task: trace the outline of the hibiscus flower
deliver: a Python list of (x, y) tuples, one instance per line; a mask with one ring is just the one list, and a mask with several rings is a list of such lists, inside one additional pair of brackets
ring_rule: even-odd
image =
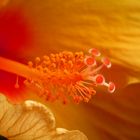
[[(45, 54), (56, 53), (63, 51), (68, 51), (77, 52), (82, 51), (85, 53), (91, 48), (97, 48), (106, 56), (110, 58), (113, 64), (111, 69), (103, 72), (108, 81), (113, 80), (116, 85), (116, 90), (115, 94), (108, 94), (105, 89), (99, 88), (97, 89), (97, 93), (87, 105), (83, 103), (79, 105), (71, 104), (64, 106), (58, 103), (46, 103), (53, 111), (56, 115), (58, 125), (70, 129), (74, 128), (79, 129), (85, 133), (90, 139), (129, 139), (127, 140), (136, 139), (140, 139), (139, 129), (140, 127), (140, 122), (139, 118), (140, 114), (139, 103), (140, 71), (140, 63), (139, 58), (140, 54), (139, 39), (140, 29), (139, 31), (140, 24), (139, 20), (140, 10), (139, 12), (140, 4), (139, 0), (117, 0), (119, 1), (103, 0), (86, 0), (80, 1), (76, 0), (67, 1), (53, 0), (47, 0), (46, 2), (37, 0), (21, 0), (19, 1), (13, 0), (6, 1), (2, 0), (0, 7), (1, 12), (0, 21), (0, 36), (2, 36), (0, 42), (1, 49), (0, 53), (2, 57), (6, 57), (9, 59), (17, 61), (24, 64), (37, 57), (41, 57)], [(14, 89), (14, 85), (16, 80), (15, 75), (5, 72), (1, 72), (0, 88), (3, 93), (14, 100), (20, 100), (26, 93), (30, 99), (40, 100), (35, 97), (29, 96), (29, 91), (24, 92), (24, 88), (19, 80), (20, 89)]]

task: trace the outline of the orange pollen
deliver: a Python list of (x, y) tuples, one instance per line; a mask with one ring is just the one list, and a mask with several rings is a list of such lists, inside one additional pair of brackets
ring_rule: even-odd
[[(99, 71), (104, 67), (110, 68), (111, 64), (108, 58), (103, 58), (102, 60), (102, 64), (99, 66), (97, 66), (96, 59), (96, 57), (99, 57), (100, 52), (96, 49), (92, 48), (94, 49), (90, 49), (89, 54), (88, 56), (85, 56), (83, 52), (77, 52), (75, 53), (66, 51), (55, 54), (51, 54), (48, 56), (46, 55), (42, 57), (44, 58), (36, 57), (34, 62), (30, 61), (28, 62), (28, 66), (0, 57), (0, 63), (2, 64), (0, 68), (3, 70), (17, 74), (19, 76), (25, 77), (25, 79), (24, 83), (27, 87), (31, 89), (36, 92), (38, 96), (48, 101), (54, 101), (57, 99), (61, 99), (64, 104), (68, 101), (68, 97), (72, 97), (75, 102), (78, 103), (81, 101), (88, 102), (91, 98), (96, 92), (94, 88), (98, 85), (103, 85), (107, 87), (108, 87), (108, 91), (111, 93), (115, 91), (115, 86), (113, 82), (106, 83), (103, 75), (99, 74)], [(17, 78), (15, 87), (17, 88), (19, 87), (18, 80), (18, 76)], [(17, 66), (13, 68), (12, 65)], [(19, 70), (13, 70), (17, 68)]]

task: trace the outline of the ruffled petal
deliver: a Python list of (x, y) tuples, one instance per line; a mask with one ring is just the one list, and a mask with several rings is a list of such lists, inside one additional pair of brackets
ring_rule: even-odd
[(14, 105), (9, 103), (4, 96), (0, 94), (0, 111), (1, 109), (0, 118), (0, 134), (11, 140), (25, 140), (29, 139), (30, 140), (34, 139), (45, 140), (61, 140), (65, 139), (78, 140), (87, 140), (87, 138), (84, 134), (80, 132), (75, 130), (73, 131), (69, 131), (61, 128), (57, 129), (55, 129), (55, 119), (51, 111), (45, 106), (37, 102), (29, 100), (30, 101), (26, 101), (22, 104)]

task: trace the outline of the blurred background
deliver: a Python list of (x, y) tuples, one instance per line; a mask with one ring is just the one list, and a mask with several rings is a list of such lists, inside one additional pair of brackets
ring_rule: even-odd
[[(45, 54), (55, 53), (66, 50), (74, 52), (79, 51), (87, 52), (92, 47), (99, 49), (104, 56), (108, 56), (112, 62), (112, 68), (104, 72), (108, 81), (111, 80), (115, 82), (117, 88), (115, 93), (109, 94), (106, 90), (98, 88), (96, 94), (89, 103), (82, 103), (78, 105), (71, 103), (65, 106), (58, 102), (54, 103), (45, 103), (53, 112), (56, 118), (57, 126), (66, 128), (71, 130), (73, 129), (77, 129), (85, 133), (90, 140), (139, 140), (140, 136), (139, 132), (140, 128), (140, 104), (139, 100), (140, 96), (140, 0), (120, 0), (116, 1), (108, 0), (64, 0), (4, 0), (0, 0), (0, 56), (15, 60), (22, 63), (26, 63), (38, 56), (41, 57)], [(15, 75), (0, 71), (0, 91), (7, 95), (7, 96), (18, 100), (23, 93), (22, 85), (20, 89), (14, 89)]]

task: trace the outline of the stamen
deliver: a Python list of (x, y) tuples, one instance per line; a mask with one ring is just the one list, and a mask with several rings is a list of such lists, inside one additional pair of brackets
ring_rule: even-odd
[(29, 68), (32, 68), (33, 67), (33, 63), (34, 62), (30, 61), (28, 63)]
[(37, 57), (35, 58), (34, 62), (30, 61), (29, 61), (27, 66), (11, 60), (4, 58), (0, 57), (0, 69), (9, 72), (14, 73), (18, 75), (16, 81), (15, 88), (19, 88), (18, 77), (19, 76), (25, 77), (25, 81), (23, 82), (27, 88), (30, 88), (34, 92), (41, 98), (46, 101), (50, 101), (53, 102), (58, 99), (61, 100), (65, 105), (68, 100), (69, 96), (73, 98), (74, 102), (78, 103), (82, 101), (87, 102), (91, 99), (91, 97), (95, 95), (96, 91), (95, 91), (94, 87), (99, 85), (106, 86), (108, 87), (108, 91), (111, 93), (115, 91), (115, 84), (112, 82), (107, 83), (105, 82), (105, 78), (101, 73), (100, 75), (100, 70), (106, 67), (109, 68), (111, 67), (111, 63), (108, 58), (104, 58), (101, 60), (103, 64), (102, 64), (98, 66), (96, 61), (95, 56), (100, 56), (100, 52), (96, 49), (93, 48), (89, 50), (89, 54), (85, 56), (83, 52), (74, 52), (76, 53), (66, 51), (56, 54), (44, 55), (43, 58)]
[(35, 60), (35, 65), (37, 69), (37, 65), (38, 66), (40, 61), (41, 61), (39, 57), (36, 57)]

